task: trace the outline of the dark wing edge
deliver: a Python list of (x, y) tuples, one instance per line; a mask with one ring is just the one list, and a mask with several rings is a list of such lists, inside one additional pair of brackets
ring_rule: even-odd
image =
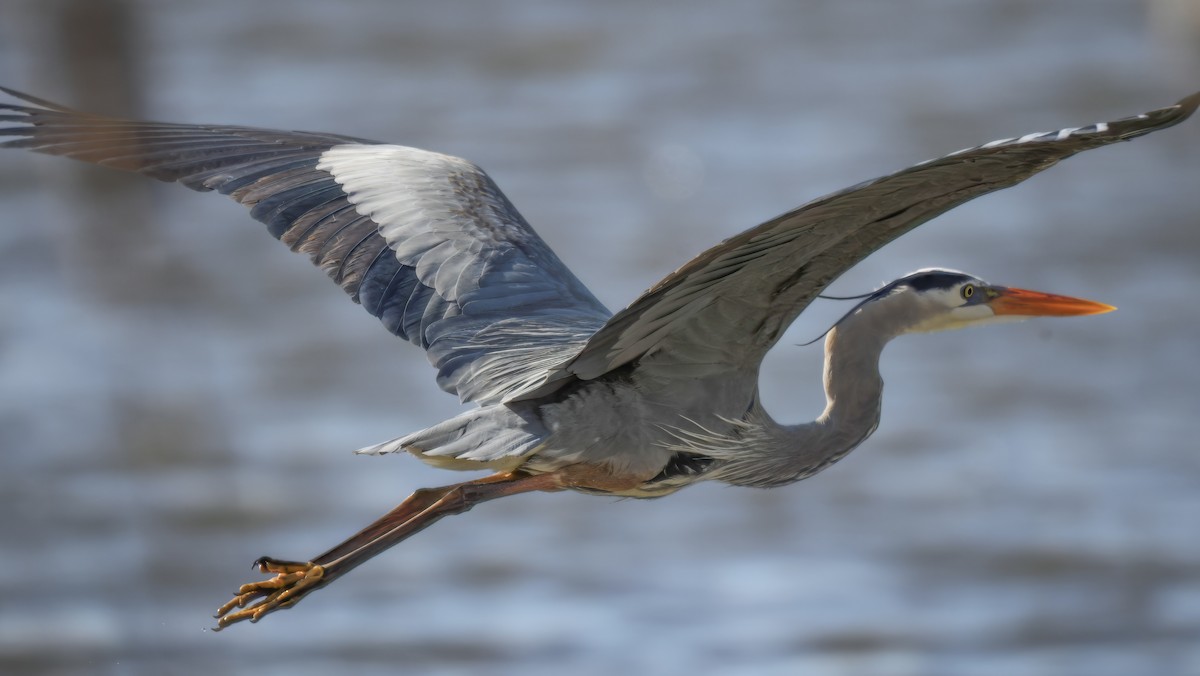
[(423, 348), (438, 371), (438, 385), (464, 400), (490, 404), (542, 381), (545, 370), (573, 356), (610, 314), (523, 219), (488, 175), (476, 166), (456, 157), (340, 135), (231, 126), (142, 122), (84, 113), (1, 86), (1, 91), (30, 105), (0, 103), (0, 147), (22, 148), (134, 172), (201, 191), (217, 191), (250, 208), (252, 217), (265, 224), (271, 234), (294, 250), (305, 254), (394, 334)]
[[(658, 362), (675, 372), (701, 372), (706, 368), (756, 366), (771, 346), (813, 298), (850, 267), (889, 242), (938, 215), (979, 196), (1014, 185), (1076, 153), (1130, 139), (1175, 125), (1189, 117), (1200, 105), (1200, 91), (1168, 107), (1120, 120), (998, 140), (945, 155), (819, 198), (711, 247), (653, 286), (591, 337), (582, 351), (547, 377), (545, 391), (554, 390), (561, 379), (592, 379), (655, 354)], [(525, 397), (536, 397), (544, 392), (534, 387)]]

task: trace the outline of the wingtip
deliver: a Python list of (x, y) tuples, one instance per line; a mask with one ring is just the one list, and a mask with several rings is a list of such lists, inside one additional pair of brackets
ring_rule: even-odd
[(38, 103), (38, 100), (30, 95), (20, 91), (1, 85), (0, 86), (0, 91), (14, 98), (27, 102), (34, 103)]
[(1189, 116), (1197, 110), (1200, 106), (1200, 91), (1198, 91), (1182, 99), (1175, 104), (1175, 106), (1181, 109), (1185, 116)]
[(0, 85), (0, 91), (12, 97), (32, 105), (42, 108), (64, 112), (79, 112), (66, 106), (33, 96), (24, 92)]

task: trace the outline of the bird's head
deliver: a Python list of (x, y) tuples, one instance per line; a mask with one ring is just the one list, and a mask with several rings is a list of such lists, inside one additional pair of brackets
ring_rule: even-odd
[(866, 297), (846, 318), (859, 314), (873, 315), (889, 323), (895, 334), (941, 331), (1000, 322), (1017, 321), (1039, 316), (1073, 316), (1105, 313), (1114, 310), (1113, 306), (1077, 298), (990, 284), (972, 275), (947, 269), (926, 269), (909, 274), (888, 284)]

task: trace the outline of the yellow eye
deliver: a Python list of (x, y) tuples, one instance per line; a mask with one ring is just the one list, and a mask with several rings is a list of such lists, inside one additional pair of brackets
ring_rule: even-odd
[(966, 284), (961, 290), (961, 294), (964, 299), (970, 299), (974, 295), (975, 289), (974, 285), (970, 284)]

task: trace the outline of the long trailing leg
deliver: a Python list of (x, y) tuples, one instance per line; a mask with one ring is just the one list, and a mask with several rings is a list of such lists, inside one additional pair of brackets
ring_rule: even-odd
[(437, 488), (419, 489), (398, 506), (347, 540), (308, 562), (283, 561), (263, 556), (254, 563), (262, 573), (275, 573), (273, 578), (243, 585), (231, 600), (219, 608), (215, 616), (218, 620), (216, 631), (243, 620), (255, 622), (270, 612), (292, 607), (309, 593), (328, 584), (377, 554), (431, 525), (442, 517), (467, 511), (479, 503), (524, 492), (561, 490), (563, 485), (555, 474), (532, 475), (505, 473), (463, 483)]

